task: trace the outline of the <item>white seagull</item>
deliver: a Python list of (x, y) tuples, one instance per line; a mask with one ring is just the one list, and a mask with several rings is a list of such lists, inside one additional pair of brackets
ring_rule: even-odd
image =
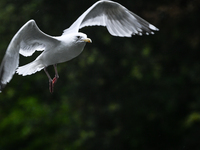
[[(80, 29), (87, 26), (105, 26), (110, 34), (114, 36), (125, 37), (130, 37), (135, 34), (140, 35), (145, 34), (147, 35), (155, 33), (152, 31), (158, 31), (158, 28), (141, 18), (120, 4), (109, 0), (100, 0), (95, 3), (80, 16), (69, 28), (65, 30), (61, 36), (51, 36), (44, 33), (39, 29), (34, 20), (30, 20), (24, 25), (21, 28), (14, 36), (11, 41), (8, 47), (0, 67), (0, 92), (11, 79), (16, 72), (20, 75), (24, 76), (33, 74), (43, 69), (46, 73), (49, 79), (49, 86), (50, 92), (53, 92), (54, 85), (59, 77), (56, 67), (58, 63), (62, 63), (70, 60), (78, 56), (82, 52), (86, 42), (92, 43), (91, 39), (87, 38), (87, 35), (79, 32), (79, 28)], [(34, 61), (24, 66), (18, 67), (19, 63), (19, 54), (27, 57), (32, 55), (36, 51), (43, 51)], [(53, 65), (55, 70), (55, 77), (52, 79), (46, 69), (49, 65)]]

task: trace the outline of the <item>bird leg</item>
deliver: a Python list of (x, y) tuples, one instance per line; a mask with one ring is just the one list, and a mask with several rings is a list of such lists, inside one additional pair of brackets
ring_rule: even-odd
[(57, 70), (57, 65), (52, 65), (54, 66), (55, 74), (55, 78), (54, 76), (53, 80), (46, 69), (46, 68), (45, 66), (44, 70), (46, 74), (49, 79), (49, 87), (50, 93), (53, 93), (54, 89), (54, 85), (57, 81), (57, 80), (59, 77)]
[(51, 77), (46, 69), (46, 68), (45, 66), (44, 70), (46, 74), (49, 79), (49, 89), (52, 94), (53, 91), (53, 86), (52, 81), (53, 81)]
[(52, 82), (53, 82), (54, 85), (57, 81), (59, 77), (57, 69), (57, 64), (56, 64), (54, 65), (53, 65), (55, 72), (55, 77), (54, 77)]

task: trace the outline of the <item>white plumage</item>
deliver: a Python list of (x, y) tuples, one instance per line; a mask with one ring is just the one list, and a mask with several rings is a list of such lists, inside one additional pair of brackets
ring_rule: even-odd
[[(108, 30), (111, 35), (115, 36), (126, 37), (130, 37), (136, 34), (140, 35), (145, 34), (147, 35), (155, 33), (152, 31), (158, 31), (158, 29), (154, 26), (138, 16), (120, 4), (112, 1), (106, 0), (100, 0), (94, 4), (81, 15), (69, 28), (65, 30), (61, 36), (56, 37), (47, 35), (40, 30), (37, 26), (34, 20), (28, 21), (15, 35), (12, 39), (8, 47), (5, 55), (2, 61), (0, 68), (0, 93), (5, 86), (12, 78), (14, 73), (16, 72), (21, 75), (30, 75), (44, 69), (47, 74), (49, 78), (50, 84), (50, 90), (52, 93), (54, 84), (57, 81), (58, 77), (56, 66), (56, 64), (68, 61), (78, 56), (82, 52), (86, 42), (92, 43), (85, 33), (79, 33), (79, 29), (88, 26), (105, 26)], [(32, 55), (36, 51), (43, 51), (34, 61), (28, 64), (18, 68), (19, 60), (19, 54), (27, 57)], [(54, 79), (51, 78), (46, 70), (46, 66), (53, 65), (55, 70), (56, 75)]]

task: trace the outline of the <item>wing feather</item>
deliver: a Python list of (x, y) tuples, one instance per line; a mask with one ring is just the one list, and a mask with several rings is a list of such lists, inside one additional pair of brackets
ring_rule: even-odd
[[(47, 47), (52, 45), (56, 43), (57, 41), (56, 39), (51, 36), (48, 35), (44, 33), (39, 29), (34, 20), (30, 20), (20, 29), (13, 39), (14, 41), (18, 41), (19, 44), (20, 42), (20, 48), (19, 53), (24, 56), (31, 56), (36, 50), (38, 51), (42, 51), (46, 49)], [(14, 44), (12, 42), (12, 40), (10, 44)]]
[(111, 35), (116, 36), (124, 37), (129, 37), (136, 34), (140, 35), (145, 34), (153, 34), (153, 31), (158, 31), (158, 29), (154, 26), (135, 14), (120, 4), (119, 3), (108, 0), (100, 0), (94, 4), (81, 15), (68, 29), (64, 30), (64, 34), (72, 33), (73, 32), (77, 32), (82, 28), (88, 26), (106, 26), (106, 27)]

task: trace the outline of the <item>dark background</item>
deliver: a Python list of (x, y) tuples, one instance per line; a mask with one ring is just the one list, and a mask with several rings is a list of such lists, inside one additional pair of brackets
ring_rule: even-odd
[[(123, 5), (160, 29), (155, 35), (143, 36), (134, 36), (130, 38), (121, 38), (111, 36), (104, 27), (90, 27), (82, 29), (92, 40), (93, 44), (87, 44), (82, 54), (73, 60), (57, 65), (60, 77), (55, 87), (55, 92), (50, 95), (48, 87), (48, 79), (43, 70), (33, 75), (23, 77), (16, 74), (0, 95), (0, 150), (107, 150), (199, 150), (200, 146), (200, 43), (200, 0), (117, 0)], [(2, 60), (9, 42), (22, 25), (33, 18), (41, 30), (50, 35), (61, 35), (64, 29), (68, 28), (80, 15), (96, 1), (78, 0), (1, 0), (0, 5), (0, 60)], [(20, 57), (20, 66), (33, 60), (40, 52), (36, 52), (32, 57)], [(48, 71), (54, 76), (53, 66), (49, 66)]]

